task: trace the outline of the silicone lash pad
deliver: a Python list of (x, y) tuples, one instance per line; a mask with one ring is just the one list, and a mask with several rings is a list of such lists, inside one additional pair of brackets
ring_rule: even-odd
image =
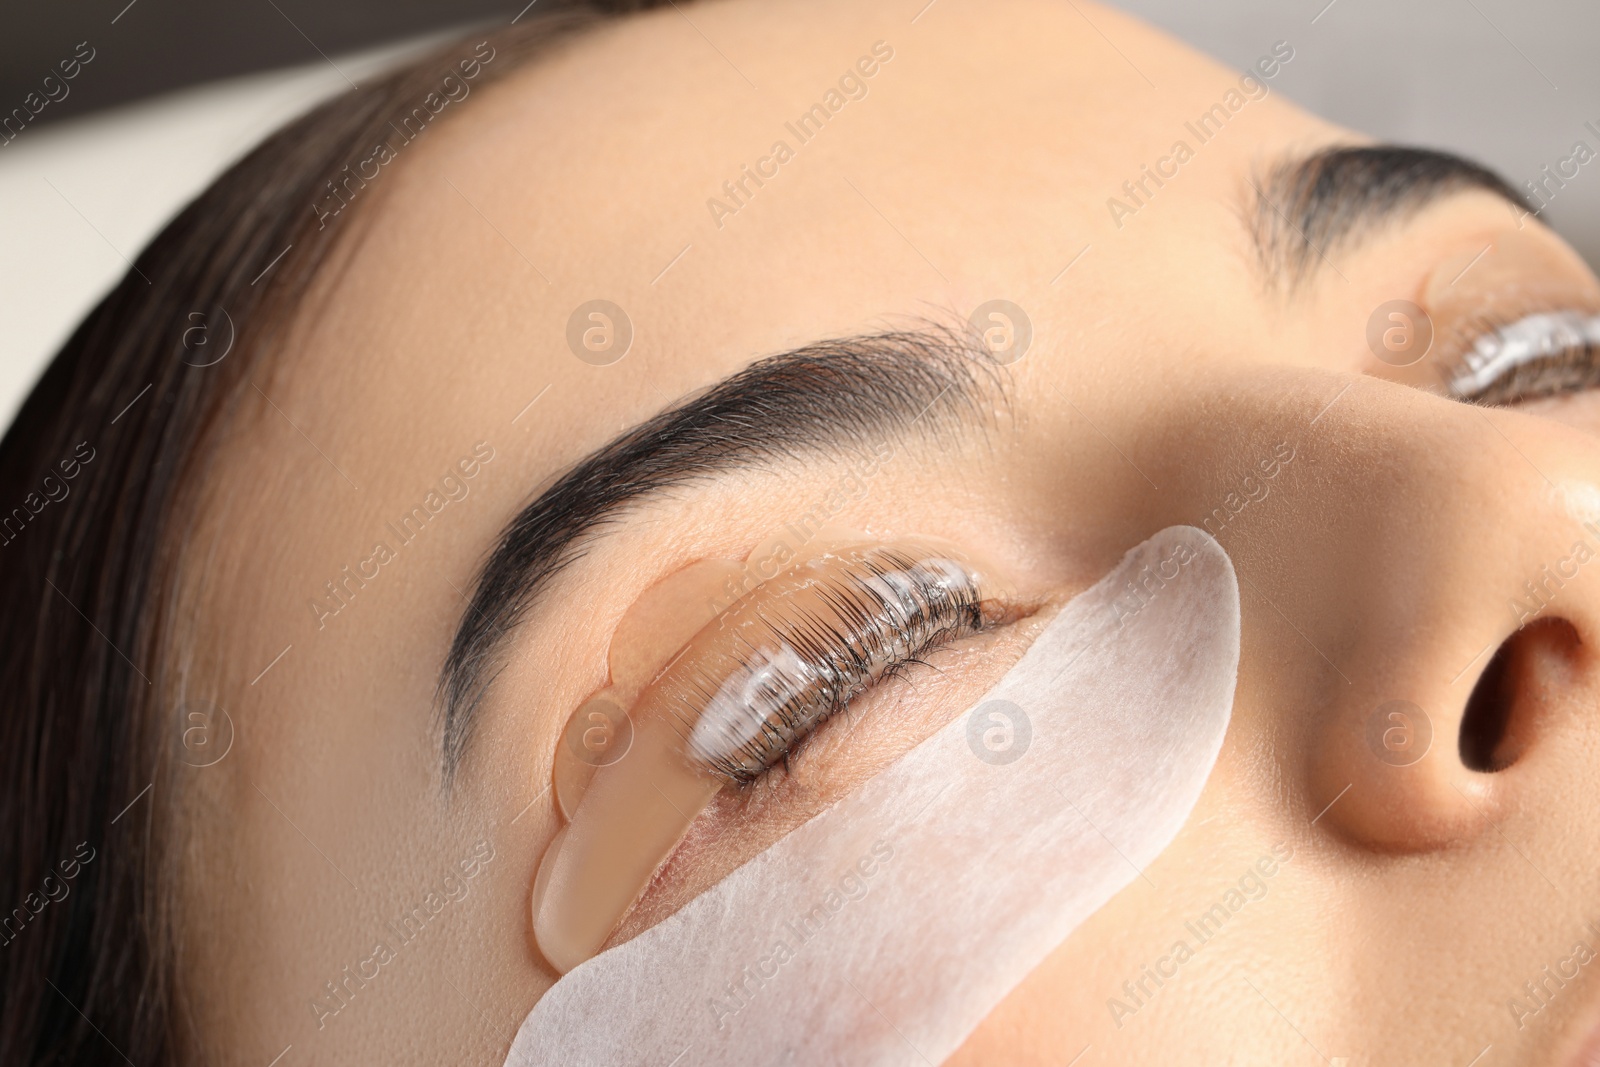
[[(531, 901), (535, 937), (548, 963), (563, 973), (597, 952), (701, 812), (724, 786), (750, 783), (828, 715), (875, 682), (883, 672), (940, 639), (943, 630), (976, 629), (980, 618), (979, 576), (950, 553), (922, 541), (890, 545), (854, 544), (819, 546), (718, 613), (716, 598), (703, 595), (743, 569), (727, 561), (705, 561), (674, 575), (644, 597), (613, 639), (612, 684), (578, 708), (556, 753), (553, 780), (559, 808), (569, 822), (551, 842), (538, 869)], [(675, 643), (681, 646), (646, 683), (646, 675)], [(841, 645), (838, 634), (858, 635)]]

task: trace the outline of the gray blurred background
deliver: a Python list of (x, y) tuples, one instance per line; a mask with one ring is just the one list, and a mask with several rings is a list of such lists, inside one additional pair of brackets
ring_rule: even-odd
[[(1600, 126), (1600, 4), (1590, 0), (1333, 0), (1116, 0), (1117, 6), (1141, 16), (1226, 63), (1243, 68), (1279, 39), (1291, 41), (1297, 55), (1273, 85), (1304, 107), (1328, 119), (1385, 140), (1452, 150), (1475, 158), (1501, 173), (1519, 191), (1545, 167), (1569, 156), (1578, 139), (1600, 154), (1600, 137), (1584, 129), (1585, 120)], [(1593, 265), (1600, 266), (1600, 160), (1596, 160), (1558, 192), (1544, 215)]]
[[(176, 208), (274, 125), (438, 34), (469, 24), (511, 21), (528, 0), (132, 0), (0, 0), (0, 118), (12, 112), (86, 42), (95, 58), (0, 151), (0, 415), (3, 425), (51, 352)], [(1317, 114), (1384, 139), (1453, 150), (1485, 161), (1518, 188), (1570, 154), (1579, 139), (1600, 153), (1600, 138), (1583, 127), (1589, 119), (1600, 129), (1600, 4), (1587, 0), (1116, 0), (1128, 9), (1233, 66), (1246, 67), (1279, 40), (1289, 40), (1297, 54), (1272, 86)], [(1600, 164), (1597, 159), (1566, 184), (1543, 215), (1594, 264), (1600, 265)], [(926, 1), (906, 0), (908, 17)]]

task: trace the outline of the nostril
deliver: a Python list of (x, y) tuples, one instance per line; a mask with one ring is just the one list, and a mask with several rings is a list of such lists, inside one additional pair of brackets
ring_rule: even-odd
[(1575, 627), (1565, 619), (1544, 619), (1531, 624), (1511, 635), (1496, 651), (1469, 698), (1461, 723), (1458, 747), (1463, 764), (1472, 770), (1489, 773), (1502, 771), (1514, 764), (1530, 742), (1536, 707), (1542, 703), (1543, 690), (1552, 682), (1550, 667), (1569, 665), (1580, 642)]
[[(1462, 761), (1470, 769), (1483, 772), (1499, 771), (1510, 764), (1501, 751), (1509, 725), (1512, 699), (1507, 678), (1512, 643), (1518, 635), (1514, 635), (1498, 648), (1470, 696), (1460, 725), (1459, 750)], [(1496, 762), (1497, 752), (1502, 762)]]

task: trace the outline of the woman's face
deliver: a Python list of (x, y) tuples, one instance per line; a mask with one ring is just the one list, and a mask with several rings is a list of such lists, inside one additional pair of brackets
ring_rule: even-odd
[[(326, 281), (222, 448), (185, 566), (196, 618), (187, 678), (229, 711), (235, 740), (220, 763), (183, 771), (179, 899), (186, 993), (201, 1045), (217, 1060), (403, 1063), (500, 1062), (522, 1017), (556, 979), (530, 936), (529, 887), (560, 818), (547, 785), (567, 716), (607, 682), (613, 631), (658, 581), (701, 559), (734, 559), (813, 518), (878, 539), (938, 538), (993, 561), (1043, 618), (1163, 526), (1201, 525), (1222, 543), (1239, 575), (1243, 642), (1231, 727), (1202, 799), (1171, 847), (1022, 981), (951, 1062), (1082, 1063), (1348, 1062), (1544, 1062), (1582, 1041), (1600, 1011), (1589, 966), (1599, 888), (1599, 589), (1584, 567), (1600, 542), (1600, 408), (1585, 394), (1486, 408), (1443, 395), (1477, 338), (1536, 312), (1600, 311), (1597, 279), (1555, 235), (1492, 189), (1441, 166), (1370, 172), (1304, 207), (1283, 169), (1350, 135), (1292, 108), (1274, 81), (1318, 40), (1259, 41), (1262, 63), (1243, 79), (1110, 10), (1084, 3), (782, 3), (705, 2), (612, 23), (468, 100), (354, 193), (347, 266)], [(994, 339), (1003, 366), (911, 418), (894, 372), (831, 387), (753, 380), (723, 410), (728, 446), (685, 478), (585, 512), (577, 556), (495, 638), (488, 684), (447, 790), (435, 687), (481, 565), (509, 520), (567, 469), (642, 421), (761, 359), (827, 339), (921, 330), (930, 360), (970, 318)], [(864, 699), (851, 729), (827, 729), (754, 800), (713, 803), (620, 938), (678, 907), (842, 790), (967, 709), (1026, 646), (1027, 620), (1013, 632), (941, 651), (928, 670)], [(1223, 901), (1231, 917), (1180, 969), (1168, 957), (1190, 922)], [(613, 490), (638, 467), (602, 470), (592, 493)], [(832, 353), (859, 364), (871, 338)], [(674, 445), (645, 437), (645, 459)]]

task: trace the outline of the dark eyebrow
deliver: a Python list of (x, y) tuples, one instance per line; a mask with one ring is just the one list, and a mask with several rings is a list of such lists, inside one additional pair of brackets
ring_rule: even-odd
[(1485, 191), (1506, 199), (1521, 215), (1528, 212), (1521, 199), (1503, 178), (1478, 163), (1444, 152), (1404, 146), (1380, 145), (1333, 147), (1276, 164), (1264, 179), (1252, 183), (1256, 194), (1250, 222), (1258, 255), (1268, 278), (1286, 280), (1290, 289), (1306, 279), (1321, 265), (1330, 264), (1331, 253), (1375, 232), (1385, 224), (1402, 221), (1445, 196), (1473, 190)]
[(508, 523), (486, 558), (453, 639), (439, 681), (445, 780), (449, 784), (472, 735), (476, 712), (497, 672), (508, 634), (522, 621), (551, 579), (583, 555), (583, 545), (645, 497), (736, 470), (818, 456), (844, 456), (892, 437), (921, 432), (933, 436), (992, 418), (994, 398), (1004, 399), (1001, 374), (976, 335), (932, 324), (922, 329), (826, 340), (759, 361), (623, 433), (559, 476)]

